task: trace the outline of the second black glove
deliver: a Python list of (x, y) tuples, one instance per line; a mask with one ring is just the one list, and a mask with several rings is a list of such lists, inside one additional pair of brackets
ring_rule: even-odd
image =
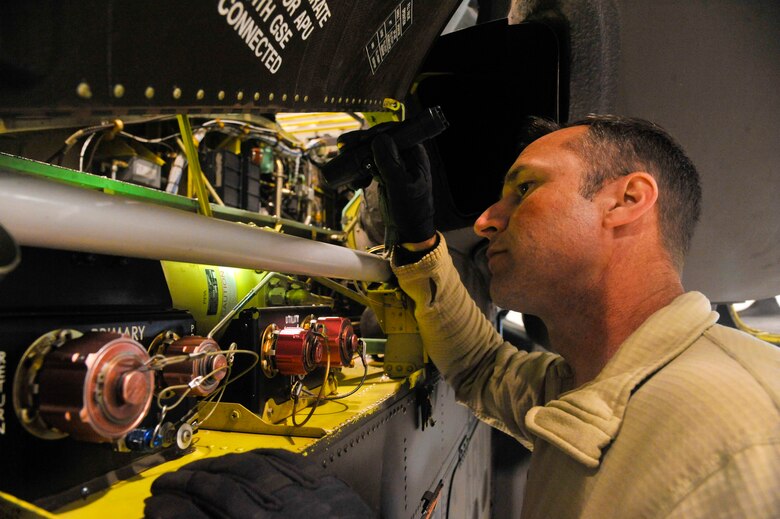
[(301, 455), (279, 449), (259, 449), (249, 452), (199, 460), (158, 478), (152, 485), (152, 496), (146, 499), (145, 516), (149, 519), (209, 519), (215, 517), (231, 519), (295, 519), (304, 517), (322, 519), (362, 519), (376, 516), (355, 492), (342, 481), (326, 473), (309, 459)]

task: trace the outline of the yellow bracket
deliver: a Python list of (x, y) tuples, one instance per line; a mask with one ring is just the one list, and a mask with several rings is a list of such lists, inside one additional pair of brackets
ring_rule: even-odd
[(416, 320), (413, 313), (411, 301), (399, 288), (384, 288), (367, 291), (370, 305), (377, 317), (378, 322), (388, 337), (385, 347), (384, 367), (388, 376), (396, 378), (407, 377), (422, 368), (427, 360), (423, 347)]
[(194, 138), (189, 120), (187, 115), (177, 114), (177, 117), (188, 162), (188, 172), (189, 178), (194, 186), (198, 201), (201, 214), (211, 217), (213, 213), (209, 204), (208, 199), (207, 189), (203, 180), (203, 173), (200, 166)]
[(383, 107), (392, 111), (393, 111), (398, 121), (405, 121), (405, 105), (401, 102), (397, 100), (390, 98), (385, 98), (383, 101)]
[(386, 122), (397, 122), (405, 120), (405, 105), (399, 101), (389, 98), (385, 98), (383, 101), (383, 108), (391, 111), (367, 112), (363, 112), (363, 116), (370, 127)]
[[(256, 434), (268, 434), (288, 436), (296, 436), (317, 438), (323, 437), (327, 432), (322, 428), (309, 426), (295, 427), (291, 425), (276, 424), (259, 416), (240, 404), (223, 402), (216, 403), (212, 402), (199, 403), (199, 413), (209, 417), (201, 426), (203, 429)], [(290, 413), (293, 404), (290, 404)]]
[[(260, 416), (263, 421), (277, 425), (277, 426), (284, 422), (296, 412), (299, 416), (299, 420), (306, 416), (309, 412), (304, 409), (315, 404), (318, 398), (314, 396), (306, 396), (300, 395), (297, 405), (290, 399), (283, 400), (278, 402), (273, 398), (268, 399)], [(330, 377), (324, 381), (325, 387), (323, 391), (323, 396), (336, 394), (338, 390), (338, 384), (335, 377)], [(314, 388), (308, 388), (309, 392), (314, 392)]]
[(378, 321), (384, 332), (388, 334), (393, 333), (418, 333), (417, 324), (411, 309), (411, 302), (405, 294), (397, 288), (393, 287), (382, 286), (384, 288), (368, 290), (368, 298), (371, 306), (377, 316)]

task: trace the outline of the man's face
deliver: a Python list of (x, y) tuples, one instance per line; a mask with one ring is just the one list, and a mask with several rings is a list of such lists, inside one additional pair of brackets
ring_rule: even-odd
[(596, 286), (604, 254), (599, 245), (604, 234), (597, 197), (592, 201), (587, 200), (578, 192), (585, 164), (565, 143), (583, 136), (588, 128), (581, 126), (556, 131), (533, 142), (521, 153), (506, 176), (501, 199), (485, 211), (474, 224), (475, 232), (490, 240), (487, 256), (491, 274), (491, 295), (495, 303), (505, 308), (536, 314), (542, 317), (551, 309), (565, 306), (566, 298), (578, 293), (578, 289)]

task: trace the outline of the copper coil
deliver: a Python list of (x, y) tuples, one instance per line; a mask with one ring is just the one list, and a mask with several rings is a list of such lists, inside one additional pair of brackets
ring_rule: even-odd
[[(194, 396), (203, 397), (210, 395), (217, 387), (226, 374), (227, 362), (226, 356), (222, 354), (218, 344), (213, 339), (199, 336), (187, 336), (175, 340), (170, 344), (163, 346), (163, 354), (167, 357), (173, 357), (180, 355), (203, 354), (199, 357), (169, 364), (163, 368), (162, 375), (164, 382), (169, 386), (185, 386), (189, 384), (197, 377), (205, 377), (211, 373), (209, 377), (205, 378), (201, 383), (191, 388), (189, 394)], [(181, 394), (190, 388), (175, 388), (174, 392)]]
[(324, 357), (324, 350), (322, 338), (312, 329), (297, 328), (286, 328), (279, 330), (276, 336), (275, 359), (276, 368), (282, 375), (305, 375), (314, 370)]
[[(353, 357), (358, 349), (360, 342), (359, 338), (355, 334), (350, 319), (339, 317), (320, 317), (316, 322), (324, 327), (324, 332), (327, 338), (327, 350), (330, 357), (330, 363), (331, 367), (353, 366)], [(326, 358), (319, 363), (324, 366)]]
[(52, 348), (45, 352), (40, 366), (29, 372), (34, 374), (37, 390), (37, 407), (35, 411), (37, 424), (69, 435), (80, 440), (96, 442), (111, 441), (122, 437), (139, 424), (148, 412), (153, 395), (154, 381), (152, 372), (141, 369), (149, 358), (147, 353), (140, 344), (123, 335), (107, 332), (93, 332), (79, 336), (73, 335), (61, 335), (51, 343)]

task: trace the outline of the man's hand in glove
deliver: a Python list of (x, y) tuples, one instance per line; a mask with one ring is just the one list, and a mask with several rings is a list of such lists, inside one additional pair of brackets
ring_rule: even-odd
[[(421, 250), (431, 248), (436, 242), (433, 220), (434, 212), (432, 193), (431, 167), (425, 148), (420, 144), (401, 150), (390, 133), (398, 123), (384, 123), (365, 130), (346, 133), (338, 137), (342, 154), (354, 153), (355, 148), (370, 147), (371, 161), (371, 174), (378, 183), (380, 198), (380, 208), (386, 229), (385, 245), (390, 246), (401, 243), (407, 250)], [(352, 184), (358, 187), (367, 187), (361, 175), (360, 181)]]
[(392, 137), (384, 133), (378, 133), (371, 144), (376, 172), (380, 182), (380, 193), (385, 205), (385, 211), (390, 221), (386, 223), (394, 238), (393, 242), (400, 244), (408, 250), (424, 250), (432, 247), (435, 242), (434, 211), (430, 162), (423, 145), (417, 145), (405, 150), (399, 150)]
[(279, 449), (258, 449), (249, 452), (199, 460), (158, 478), (152, 485), (152, 496), (145, 501), (145, 517), (151, 519), (206, 519), (216, 517), (235, 519), (332, 518), (347, 519), (361, 519), (376, 516), (356, 493), (339, 479), (326, 473), (309, 459), (299, 454)]

